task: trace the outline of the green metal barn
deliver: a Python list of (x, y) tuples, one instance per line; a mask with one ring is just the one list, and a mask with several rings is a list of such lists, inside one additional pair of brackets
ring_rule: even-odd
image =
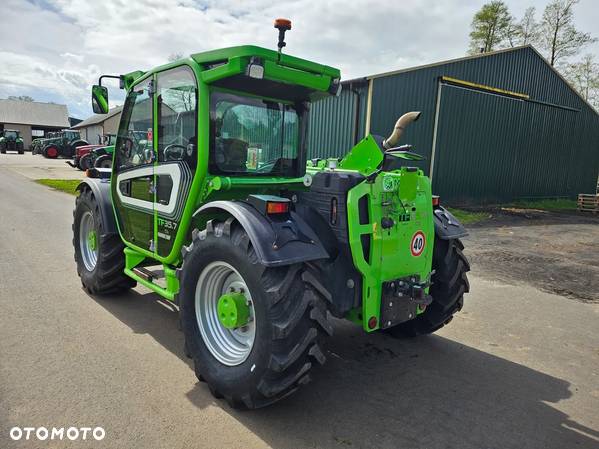
[(545, 60), (532, 46), (515, 48), (381, 74), (344, 82), (341, 95), (314, 104), (311, 113), (309, 148), (311, 157), (342, 157), (353, 144), (369, 133), (387, 136), (391, 131), (397, 118), (406, 111), (422, 110), (422, 117), (405, 132), (402, 142), (413, 144), (416, 152), (427, 158), (420, 166), (433, 178), (433, 191), (445, 201), (455, 204), (478, 204), (499, 202), (522, 198), (574, 197), (579, 193), (595, 193), (599, 171), (599, 115)]

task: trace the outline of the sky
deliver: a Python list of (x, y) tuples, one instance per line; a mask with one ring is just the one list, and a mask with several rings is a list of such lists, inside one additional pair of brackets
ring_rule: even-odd
[[(85, 118), (91, 115), (90, 88), (101, 74), (118, 74), (147, 69), (167, 62), (169, 55), (180, 53), (185, 55), (211, 49), (244, 44), (254, 44), (276, 49), (277, 32), (273, 27), (273, 18), (284, 17), (292, 19), (293, 27), (287, 34), (285, 52), (341, 69), (343, 80), (464, 56), (467, 50), (472, 16), (486, 2), (470, 0), (350, 0), (301, 0), (293, 1), (251, 0), (242, 1), (220, 0), (3, 0), (0, 33), (0, 99), (12, 95), (29, 95), (36, 100), (67, 104), (71, 116)], [(599, 1), (581, 0), (574, 13), (577, 27), (599, 38)], [(548, 0), (507, 1), (510, 12), (519, 18), (527, 6), (536, 6), (538, 19)], [(116, 86), (109, 91), (112, 104), (118, 103), (122, 95)], [(599, 42), (584, 49), (599, 59)]]

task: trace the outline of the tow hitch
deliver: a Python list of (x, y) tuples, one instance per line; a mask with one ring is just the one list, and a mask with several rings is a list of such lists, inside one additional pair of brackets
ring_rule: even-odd
[(395, 325), (415, 318), (418, 312), (419, 307), (421, 311), (433, 302), (432, 296), (426, 294), (426, 289), (431, 286), (430, 280), (421, 282), (418, 276), (410, 276), (408, 277), (394, 280), (383, 283), (381, 307), (381, 328), (385, 329)]

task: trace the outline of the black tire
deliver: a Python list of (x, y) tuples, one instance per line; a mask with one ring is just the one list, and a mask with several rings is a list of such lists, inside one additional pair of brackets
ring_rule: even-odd
[(463, 295), (469, 291), (469, 283), (466, 273), (471, 270), (469, 263), (463, 253), (464, 246), (459, 239), (444, 240), (435, 238), (432, 268), (436, 271), (432, 277), (432, 284), (430, 288), (430, 293), (433, 298), (433, 303), (428, 306), (426, 310), (415, 319), (402, 323), (387, 330), (389, 334), (395, 337), (413, 337), (433, 333), (451, 321), (454, 314), (463, 308)]
[(100, 156), (94, 161), (94, 167), (99, 168), (111, 168), (112, 166), (112, 155), (108, 154), (104, 154)]
[(52, 144), (45, 147), (44, 146), (43, 152), (43, 156), (47, 158), (54, 159), (58, 158), (60, 154), (60, 149), (55, 145)]
[(89, 144), (86, 141), (82, 140), (77, 140), (65, 146), (63, 150), (62, 155), (63, 157), (72, 158), (76, 153), (76, 149), (80, 146), (84, 146)]
[[(83, 286), (90, 294), (103, 294), (135, 287), (136, 282), (124, 274), (125, 258), (123, 251), (124, 246), (118, 234), (105, 232), (99, 205), (92, 192), (89, 188), (83, 188), (77, 198), (74, 213), (74, 221), (72, 226), (73, 234), (73, 241), (75, 261), (77, 265), (77, 271)], [(97, 263), (92, 271), (87, 269), (82, 259), (80, 239), (80, 224), (82, 216), (87, 211), (92, 212), (97, 238), (98, 252)]]
[[(312, 269), (301, 263), (283, 267), (267, 268), (260, 264), (246, 233), (237, 223), (231, 219), (218, 223), (208, 222), (207, 229), (200, 232), (194, 229), (192, 245), (184, 250), (183, 267), (179, 270), (180, 284), (179, 300), (181, 317), (181, 326), (185, 336), (185, 352), (194, 360), (195, 372), (199, 380), (207, 382), (211, 393), (217, 398), (225, 398), (233, 408), (251, 409), (263, 407), (286, 397), (310, 380), (310, 370), (316, 364), (323, 364), (326, 359), (323, 351), (322, 341), (326, 335), (332, 335), (333, 329), (327, 318), (326, 298), (328, 294), (321, 285)], [(234, 267), (244, 279), (252, 296), (256, 320), (256, 332), (253, 346), (246, 360), (235, 366), (224, 365), (212, 354), (202, 339), (195, 311), (195, 289), (201, 272), (210, 262), (223, 261)]]
[(81, 157), (78, 164), (80, 170), (85, 171), (93, 166), (92, 165), (91, 153), (88, 153)]

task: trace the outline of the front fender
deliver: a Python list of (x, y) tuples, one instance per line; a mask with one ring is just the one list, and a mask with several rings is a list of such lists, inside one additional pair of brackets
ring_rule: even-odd
[(118, 233), (118, 228), (117, 228), (112, 206), (110, 184), (110, 179), (86, 178), (77, 186), (76, 190), (80, 191), (84, 188), (90, 188), (97, 202), (100, 212), (105, 233)]
[(439, 238), (445, 240), (461, 238), (467, 235), (468, 233), (464, 227), (451, 213), (441, 206), (436, 206), (433, 211), (434, 219), (435, 235)]
[[(329, 255), (313, 230), (297, 213), (291, 212), (288, 220), (283, 222), (276, 222), (266, 216), (262, 215), (259, 211), (249, 204), (241, 201), (214, 201), (199, 208), (194, 214), (193, 218), (214, 213), (225, 213), (233, 217), (245, 230), (260, 262), (265, 266), (282, 266), (296, 263), (328, 258)], [(278, 239), (277, 229), (281, 229), (281, 227), (285, 227), (285, 232), (291, 232), (296, 235), (297, 239), (290, 239), (277, 247), (276, 243)]]

